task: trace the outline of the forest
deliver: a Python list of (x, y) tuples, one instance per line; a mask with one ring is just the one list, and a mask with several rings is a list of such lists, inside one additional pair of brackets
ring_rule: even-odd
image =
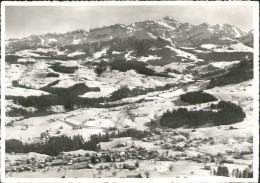
[(192, 92), (188, 92), (184, 94), (180, 95), (181, 100), (185, 102), (187, 102), (193, 104), (205, 103), (215, 101), (217, 100), (217, 98), (210, 94), (203, 91), (196, 91)]
[(102, 62), (102, 61), (97, 65), (96, 70), (95, 70), (98, 75), (102, 74), (106, 69), (107, 66), (110, 66), (112, 70), (117, 70), (123, 72), (125, 72), (129, 70), (135, 70), (137, 73), (142, 74), (146, 76), (150, 76), (167, 77), (171, 77), (166, 73), (158, 73), (154, 71), (154, 70), (147, 67), (148, 65), (147, 63), (138, 61), (136, 60), (127, 61), (124, 59), (116, 59), (111, 62)]
[[(73, 109), (73, 106), (77, 105), (78, 106), (100, 107), (101, 103), (113, 102), (117, 100), (120, 100), (124, 98), (137, 96), (146, 94), (150, 92), (168, 90), (174, 87), (180, 87), (189, 84), (194, 83), (193, 81), (186, 83), (172, 83), (161, 86), (154, 87), (142, 89), (143, 88), (136, 88), (130, 89), (126, 86), (120, 88), (112, 93), (110, 97), (88, 98), (83, 98), (78, 96), (82, 91), (84, 89), (88, 91), (98, 91), (98, 88), (94, 89), (93, 88), (83, 87), (79, 85), (75, 87), (68, 88), (68, 91), (64, 92), (57, 92), (58, 90), (55, 91), (55, 94), (38, 96), (30, 96), (26, 97), (20, 96), (16, 97), (12, 96), (6, 96), (7, 99), (12, 99), (15, 104), (19, 104), (26, 107), (32, 107), (45, 108), (49, 106), (60, 105), (64, 105), (68, 109)], [(73, 93), (74, 89), (76, 92)]]
[(83, 137), (80, 135), (75, 135), (71, 137), (65, 136), (66, 135), (50, 137), (46, 142), (28, 143), (23, 143), (22, 141), (15, 139), (6, 140), (5, 145), (6, 143), (6, 152), (9, 153), (25, 153), (34, 152), (55, 156), (59, 155), (62, 152), (78, 150), (79, 149), (96, 151), (100, 150), (100, 146), (98, 144), (101, 142), (106, 142), (110, 141), (111, 138), (130, 137), (138, 139), (141, 139), (150, 135), (150, 132), (146, 131), (142, 131), (134, 129), (128, 129), (124, 131), (119, 131), (119, 130), (111, 132), (112, 133), (99, 134), (91, 135), (89, 141), (84, 141)]
[(190, 111), (185, 108), (180, 108), (176, 110), (170, 111), (169, 110), (165, 113), (163, 115), (160, 122), (161, 125), (164, 126), (172, 128), (177, 128), (181, 127), (192, 128), (197, 127), (208, 124), (212, 124), (214, 126), (223, 125), (227, 125), (243, 121), (243, 120), (246, 116), (241, 107), (233, 103), (225, 101), (221, 101), (217, 104), (213, 104), (209, 107), (216, 110), (216, 112), (211, 110), (198, 110)]
[(221, 86), (231, 84), (235, 84), (240, 83), (244, 81), (246, 81), (250, 79), (253, 79), (253, 59), (248, 60), (246, 59), (245, 59), (235, 66), (233, 67), (226, 73), (217, 77), (211, 79), (209, 85), (208, 84), (207, 88), (212, 88), (216, 86)]

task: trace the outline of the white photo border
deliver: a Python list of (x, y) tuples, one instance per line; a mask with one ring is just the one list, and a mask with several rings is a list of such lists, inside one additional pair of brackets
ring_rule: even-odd
[[(167, 182), (203, 182), (208, 182), (212, 183), (217, 182), (258, 182), (259, 177), (259, 2), (255, 1), (115, 1), (75, 2), (58, 2), (56, 1), (52, 2), (48, 1), (18, 2), (11, 2), (5, 1), (1, 3), (1, 67), (1, 121), (2, 119), (1, 128), (2, 137), (1, 142), (1, 181), (5, 183), (18, 183), (35, 182), (42, 183), (51, 182), (56, 183), (60, 182), (65, 183), (78, 183), (82, 182), (103, 183), (111, 182), (116, 183), (125, 182), (123, 183), (142, 182), (148, 182), (155, 183), (160, 181)], [(5, 7), (8, 6), (132, 6), (135, 5), (153, 5), (151, 6), (158, 5), (158, 6), (165, 5), (198, 5), (196, 6), (205, 5), (224, 5), (228, 6), (237, 5), (252, 5), (254, 9), (254, 32), (254, 85), (253, 83), (254, 91), (254, 103), (253, 116), (254, 122), (253, 135), (253, 174), (254, 178), (242, 178), (220, 177), (217, 176), (211, 177), (202, 176), (204, 177), (181, 178), (151, 178), (147, 179), (127, 178), (104, 178), (100, 179), (96, 178), (43, 178), (6, 178), (5, 175), (5, 108)]]

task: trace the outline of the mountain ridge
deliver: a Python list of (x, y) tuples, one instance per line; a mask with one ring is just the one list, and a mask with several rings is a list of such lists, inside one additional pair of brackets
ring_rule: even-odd
[(62, 33), (49, 33), (29, 36), (21, 39), (8, 39), (6, 45), (7, 51), (19, 49), (19, 44), (23, 44), (23, 47), (55, 46), (64, 46), (108, 41), (114, 39), (126, 39), (130, 37), (139, 40), (144, 40), (155, 39), (159, 37), (167, 40), (179, 46), (199, 46), (204, 43), (210, 43), (209, 39), (215, 39), (215, 43), (222, 45), (224, 39), (230, 42), (235, 43), (245, 40), (248, 46), (252, 46), (246, 38), (251, 36), (252, 31), (246, 32), (235, 26), (227, 24), (219, 25), (220, 24), (212, 25), (205, 23), (194, 25), (187, 23), (180, 23), (172, 17), (167, 16), (160, 20), (148, 20), (132, 23), (128, 25), (120, 24), (116, 24), (89, 29), (89, 31), (83, 29), (79, 29)]

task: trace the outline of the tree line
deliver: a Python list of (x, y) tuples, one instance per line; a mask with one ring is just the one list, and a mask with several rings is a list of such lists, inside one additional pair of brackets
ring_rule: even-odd
[(210, 94), (203, 91), (196, 91), (192, 92), (188, 92), (184, 94), (180, 95), (181, 101), (182, 99), (185, 103), (186, 102), (193, 104), (196, 104), (209, 102), (216, 101), (217, 99), (217, 98)]
[(193, 127), (198, 127), (202, 125), (209, 124), (213, 124), (214, 126), (223, 125), (227, 125), (243, 121), (244, 117), (246, 116), (241, 107), (233, 103), (225, 101), (221, 101), (217, 104), (209, 106), (213, 109), (217, 109), (217, 111), (215, 112), (211, 110), (207, 111), (203, 110), (200, 110), (190, 111), (185, 108), (180, 108), (176, 110), (170, 111), (169, 110), (165, 113), (163, 115), (160, 121), (161, 126), (166, 126), (171, 128), (186, 127), (190, 128)]
[(34, 152), (55, 156), (59, 155), (62, 152), (78, 150), (79, 149), (96, 151), (100, 150), (100, 145), (97, 145), (101, 142), (108, 142), (112, 138), (128, 137), (132, 137), (137, 139), (141, 139), (150, 135), (150, 132), (146, 131), (142, 131), (134, 129), (128, 129), (124, 131), (114, 131), (111, 133), (99, 134), (95, 134), (90, 136), (90, 140), (86, 141), (85, 142), (82, 136), (83, 135), (75, 135), (71, 137), (63, 135), (62, 136), (58, 136), (50, 137), (46, 142), (28, 143), (23, 143), (22, 141), (15, 139), (6, 140), (6, 152), (9, 153), (25, 153)]
[(98, 75), (102, 74), (106, 69), (106, 67), (110, 66), (112, 70), (117, 70), (123, 72), (125, 72), (129, 70), (135, 70), (137, 73), (142, 74), (146, 76), (150, 76), (167, 77), (171, 77), (166, 73), (159, 73), (147, 67), (148, 65), (147, 63), (135, 60), (127, 61), (125, 60), (127, 59), (116, 59), (111, 62), (106, 62), (102, 61), (96, 66), (95, 71)]
[[(64, 105), (67, 109), (73, 108), (74, 105), (80, 106), (85, 107), (83, 106), (92, 107), (100, 107), (100, 103), (105, 103), (123, 99), (123, 98), (132, 97), (140, 95), (144, 95), (150, 92), (168, 90), (171, 88), (175, 87), (179, 87), (188, 84), (193, 83), (194, 82), (191, 82), (187, 83), (170, 83), (163, 86), (159, 86), (148, 88), (136, 88), (130, 89), (126, 86), (120, 88), (112, 93), (111, 96), (107, 97), (91, 98), (83, 98), (78, 96), (78, 94), (82, 94), (82, 86), (80, 86), (68, 88), (68, 92), (57, 92), (56, 90), (54, 94), (37, 96), (30, 96), (26, 97), (20, 96), (16, 96), (8, 97), (8, 99), (12, 99), (15, 104), (19, 104), (26, 107), (33, 107), (44, 108), (49, 106), (60, 105)], [(87, 86), (86, 91), (93, 91), (94, 89), (90, 90)], [(73, 94), (74, 88), (78, 91)], [(99, 89), (98, 88), (94, 91), (98, 91)]]
[(212, 88), (216, 86), (221, 86), (231, 84), (235, 84), (240, 83), (244, 81), (246, 81), (250, 79), (253, 79), (253, 59), (248, 59), (250, 60), (245, 59), (233, 67), (226, 73), (222, 75), (215, 77), (211, 79), (209, 85), (208, 84), (207, 88)]

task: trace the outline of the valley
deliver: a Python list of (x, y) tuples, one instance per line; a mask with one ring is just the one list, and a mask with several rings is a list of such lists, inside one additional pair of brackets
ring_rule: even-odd
[(251, 178), (253, 163), (253, 131), (254, 125), (253, 106), (255, 82), (253, 76), (253, 59), (254, 49), (249, 41), (253, 31), (247, 33), (232, 25), (210, 25), (206, 23), (195, 25), (179, 22), (172, 17), (166, 17), (161, 20), (149, 20), (128, 25), (119, 24), (86, 30), (78, 30), (65, 33), (50, 33), (42, 35), (33, 35), (27, 38), (6, 40), (6, 78), (5, 82), (6, 104), (5, 134), (6, 148), (6, 177), (69, 178), (105, 178), (109, 177), (134, 178), (218, 176), (242, 178)]

